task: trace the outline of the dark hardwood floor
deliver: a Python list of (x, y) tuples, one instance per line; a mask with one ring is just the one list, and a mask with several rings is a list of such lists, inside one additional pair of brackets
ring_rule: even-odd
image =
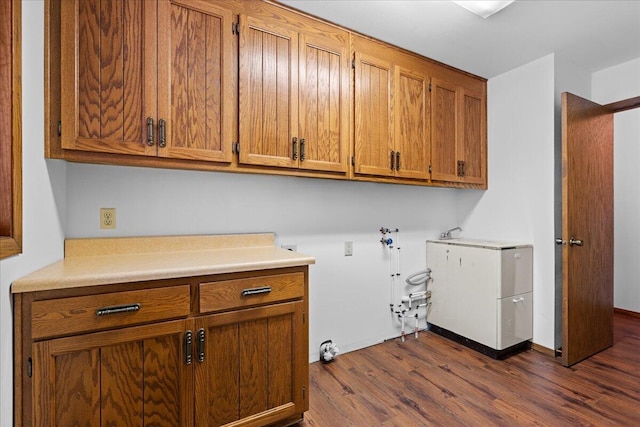
[(432, 333), (422, 331), (417, 341), (411, 335), (404, 344), (398, 339), (340, 356), (331, 364), (312, 363), (310, 367), (310, 407), (299, 427), (386, 426), (527, 426), (640, 426), (640, 318), (615, 314), (614, 346), (570, 368), (561, 367), (560, 360), (533, 350), (528, 350), (502, 361), (497, 361)]

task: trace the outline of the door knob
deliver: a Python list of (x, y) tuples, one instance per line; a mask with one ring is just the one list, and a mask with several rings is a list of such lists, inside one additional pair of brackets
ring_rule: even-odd
[(567, 242), (567, 241), (561, 238), (556, 238), (555, 241), (556, 244), (559, 245), (566, 246)]
[(572, 236), (569, 241), (569, 245), (572, 246), (583, 246), (583, 241), (578, 239), (574, 239)]

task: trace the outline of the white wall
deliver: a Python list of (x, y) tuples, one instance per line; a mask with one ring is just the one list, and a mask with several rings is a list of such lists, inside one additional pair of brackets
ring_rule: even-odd
[[(233, 233), (274, 231), (279, 244), (297, 244), (297, 251), (315, 256), (316, 264), (310, 267), (310, 353), (312, 360), (317, 357), (319, 343), (331, 338), (344, 350), (354, 350), (398, 335), (397, 322), (391, 322), (388, 307), (390, 295), (388, 250), (380, 243), (379, 227), (400, 228), (402, 281), (408, 274), (425, 268), (425, 240), (436, 237), (440, 231), (455, 226), (457, 190), (368, 183), (285, 177), (74, 164), (69, 163), (67, 185), (68, 237), (194, 234), (203, 233)], [(99, 230), (99, 207), (115, 207), (117, 211), (117, 229)], [(352, 257), (344, 257), (344, 241), (353, 241), (354, 253)]]
[[(640, 312), (640, 245), (640, 188), (637, 170), (640, 163), (640, 108), (615, 114), (614, 119), (614, 271), (614, 307), (636, 312)], [(640, 96), (640, 58), (594, 73), (592, 77), (592, 88), (593, 100), (601, 104), (606, 104), (634, 97)]]
[(459, 199), (459, 218), (466, 235), (483, 238), (526, 242), (534, 245), (533, 295), (534, 319), (533, 342), (552, 349), (554, 345), (554, 300), (555, 296), (554, 269), (554, 56), (550, 55), (489, 80), (488, 85), (488, 156), (489, 190), (483, 193), (469, 190), (461, 191)]
[(43, 53), (43, 1), (25, 1), (22, 5), (23, 33), (23, 47), (22, 51), (23, 71), (22, 79), (23, 117), (23, 253), (0, 261), (0, 426), (11, 425), (13, 402), (13, 370), (12, 311), (10, 285), (13, 281), (29, 273), (62, 257), (63, 253), (63, 227), (66, 203), (65, 196), (66, 163), (58, 161), (44, 161), (44, 136)]

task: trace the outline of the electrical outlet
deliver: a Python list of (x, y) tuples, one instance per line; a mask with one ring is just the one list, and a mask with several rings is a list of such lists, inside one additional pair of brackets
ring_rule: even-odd
[(291, 244), (287, 245), (281, 245), (281, 248), (291, 251), (296, 252), (297, 248), (297, 245), (295, 244)]
[(116, 208), (100, 208), (100, 229), (116, 229)]
[(351, 241), (346, 241), (344, 245), (345, 254), (343, 255), (348, 256), (352, 256), (353, 254), (353, 242)]

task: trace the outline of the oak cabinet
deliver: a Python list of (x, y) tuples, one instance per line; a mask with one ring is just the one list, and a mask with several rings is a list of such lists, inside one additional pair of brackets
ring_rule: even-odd
[(486, 95), (479, 89), (470, 89), (458, 83), (448, 81), (444, 79), (434, 78), (432, 82), (432, 174), (431, 178), (435, 181), (451, 182), (471, 184), (478, 184), (486, 187), (487, 176), (486, 171)]
[(36, 342), (33, 346), (34, 410), (33, 426), (102, 425), (135, 426), (152, 425), (171, 427), (181, 425), (190, 425), (188, 405), (190, 397), (185, 385), (187, 367), (183, 362), (183, 350), (182, 339), (185, 328), (185, 321), (176, 321), (119, 330)]
[(355, 134), (354, 161), (356, 174), (419, 179), (425, 180), (429, 179), (430, 118), (429, 75), (421, 61), (374, 42), (356, 39), (355, 48)]
[(195, 404), (196, 426), (219, 426), (245, 419), (260, 420), (264, 423), (290, 418), (305, 411), (306, 387), (305, 379), (308, 375), (308, 364), (298, 362), (307, 355), (298, 351), (307, 348), (300, 331), (303, 327), (303, 303), (298, 301), (202, 317), (197, 322), (198, 337), (205, 336), (207, 342), (203, 346), (202, 359), (196, 363), (196, 399)]
[(301, 419), (308, 406), (308, 340), (307, 311), (308, 266), (304, 266), (148, 282), (107, 285), (74, 289), (47, 290), (15, 294), (16, 372), (16, 426), (108, 425), (129, 426), (249, 426), (288, 425)]
[(348, 110), (349, 66), (347, 34), (336, 30), (322, 34), (318, 32), (306, 32), (296, 27), (308, 25), (301, 16), (285, 25), (276, 18), (281, 11), (275, 7), (271, 17), (240, 15), (239, 53), (240, 57), (239, 80), (239, 162), (243, 164), (346, 173), (349, 137), (348, 132), (349, 115)]
[(226, 9), (201, 1), (176, 0), (101, 2), (97, 0), (61, 1), (61, 92), (64, 96), (61, 107), (61, 121), (59, 128), (62, 149), (222, 162), (231, 161), (231, 142), (227, 134), (231, 128), (231, 80), (232, 76), (231, 35), (228, 30), (232, 23), (231, 13)]
[(84, 0), (50, 0), (47, 4), (46, 21), (46, 156), (82, 162), (272, 174), (470, 188), (487, 188), (486, 80), (312, 17), (271, 1), (183, 0), (114, 1)]

